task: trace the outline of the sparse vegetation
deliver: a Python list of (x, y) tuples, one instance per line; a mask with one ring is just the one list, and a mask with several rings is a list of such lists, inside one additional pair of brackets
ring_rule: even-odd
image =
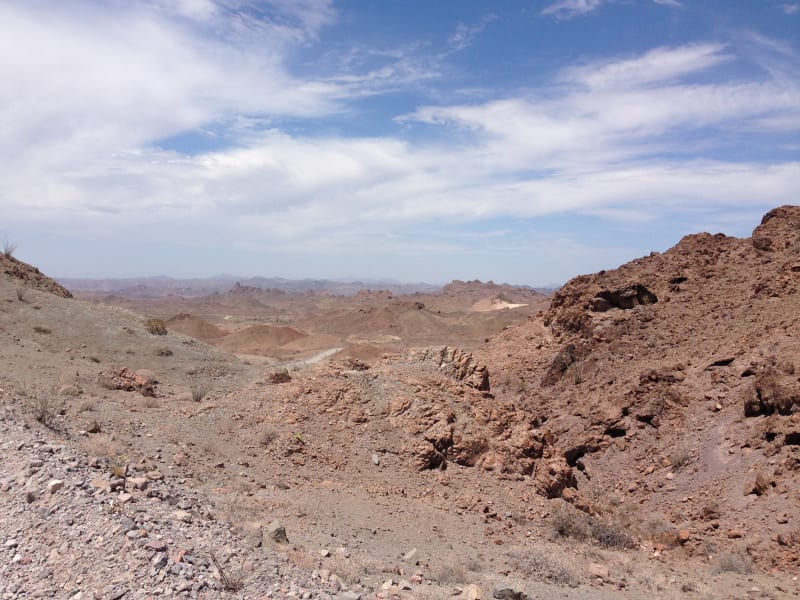
[(259, 436), (259, 445), (265, 448), (267, 447), (277, 438), (278, 434), (277, 430), (271, 426), (266, 426), (262, 431)]
[(667, 457), (674, 468), (679, 469), (685, 466), (689, 462), (690, 458), (690, 452), (685, 448), (677, 448)]
[(239, 575), (234, 575), (226, 571), (221, 562), (213, 551), (209, 551), (209, 557), (214, 566), (218, 571), (223, 590), (231, 592), (236, 592), (241, 590), (244, 586), (243, 576)]
[(208, 386), (204, 384), (200, 384), (192, 388), (191, 391), (192, 400), (195, 402), (201, 402), (208, 393), (210, 391)]
[(29, 411), (35, 420), (45, 426), (52, 429), (55, 427), (55, 418), (60, 409), (60, 405), (56, 398), (57, 395), (55, 390), (47, 390), (44, 386), (37, 384), (23, 386), (23, 393)]
[(623, 524), (615, 521), (605, 521), (596, 517), (592, 517), (562, 502), (556, 505), (551, 514), (550, 519), (551, 524), (558, 534), (564, 537), (568, 537), (578, 540), (592, 539), (604, 547), (611, 548), (630, 548), (635, 546), (634, 540)]
[(469, 582), (469, 576), (467, 567), (463, 563), (451, 562), (435, 565), (431, 573), (431, 578), (441, 583), (464, 584)]
[(150, 334), (155, 335), (167, 335), (167, 330), (165, 322), (161, 319), (151, 318), (145, 322), (145, 328)]
[(2, 251), (4, 256), (9, 259), (13, 258), (15, 252), (18, 248), (18, 245), (9, 240), (7, 236), (4, 236), (3, 240)]
[(574, 570), (571, 561), (555, 548), (548, 548), (532, 547), (512, 552), (509, 557), (512, 565), (517, 574), (527, 578), (575, 587), (580, 583), (579, 577)]
[(717, 574), (730, 572), (745, 575), (749, 574), (753, 572), (753, 564), (751, 559), (747, 556), (740, 553), (734, 553), (730, 552), (721, 554), (717, 559), (712, 569), (712, 574)]
[(23, 302), (25, 301), (26, 294), (28, 289), (24, 286), (20, 284), (19, 283), (16, 287), (16, 296), (18, 301)]
[(172, 356), (173, 352), (170, 348), (166, 347), (159, 347), (156, 351), (157, 356), (165, 357)]
[(50, 334), (53, 332), (49, 328), (37, 325), (33, 327), (33, 331), (40, 334)]
[(568, 366), (568, 373), (572, 381), (575, 385), (579, 385), (585, 381), (586, 375), (586, 367), (583, 361), (577, 361)]

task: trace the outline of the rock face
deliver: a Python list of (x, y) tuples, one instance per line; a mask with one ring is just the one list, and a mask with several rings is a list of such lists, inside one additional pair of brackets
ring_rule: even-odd
[(472, 354), (453, 347), (443, 346), (410, 351), (408, 355), (410, 361), (429, 362), (435, 365), (443, 373), (476, 389), (483, 391), (490, 391), (489, 372), (486, 366), (478, 362)]
[(72, 298), (72, 294), (65, 288), (52, 279), (43, 274), (36, 268), (24, 262), (0, 252), (0, 271), (17, 280), (26, 287), (43, 291), (64, 298)]
[[(734, 518), (743, 493), (742, 472), (763, 474), (760, 480), (749, 475), (745, 491), (759, 503), (759, 510), (785, 512), (780, 495), (800, 486), (800, 343), (800, 206), (785, 206), (769, 211), (747, 240), (709, 233), (690, 234), (664, 253), (654, 253), (611, 270), (573, 278), (554, 295), (550, 307), (542, 316), (509, 329), (496, 336), (475, 356), (493, 369), (493, 392), (498, 401), (515, 400), (550, 437), (533, 472), (533, 485), (542, 496), (563, 498), (592, 512), (599, 501), (588, 501), (583, 490), (599, 484), (647, 510), (670, 512), (670, 494), (704, 500), (694, 514), (698, 520), (707, 520), (700, 509), (714, 501), (719, 528), (708, 534), (724, 546), (729, 542), (721, 532), (743, 528)], [(755, 518), (746, 526), (754, 560), (771, 569), (799, 559), (798, 549), (777, 553), (775, 540), (786, 534), (772, 520)], [(677, 531), (688, 527), (676, 517), (664, 530)], [(685, 546), (691, 548), (696, 539), (693, 533)]]

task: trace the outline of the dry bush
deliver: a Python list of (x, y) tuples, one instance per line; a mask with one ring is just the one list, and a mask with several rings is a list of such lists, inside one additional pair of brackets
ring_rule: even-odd
[(267, 425), (261, 432), (258, 439), (259, 445), (265, 448), (269, 446), (278, 436), (278, 431), (274, 427)]
[(453, 589), (448, 587), (430, 586), (420, 586), (415, 589), (413, 593), (416, 600), (451, 600), (456, 597), (453, 592)]
[(753, 573), (753, 563), (749, 556), (739, 553), (724, 553), (718, 557), (712, 569), (712, 574), (717, 574), (730, 572), (745, 575)]
[(96, 456), (106, 458), (110, 460), (118, 460), (122, 453), (122, 449), (121, 445), (114, 435), (109, 433), (101, 433), (87, 438), (83, 444), (88, 454)]
[(145, 322), (145, 329), (150, 333), (154, 335), (167, 335), (167, 330), (165, 322), (161, 319), (151, 318)]
[(13, 258), (15, 252), (18, 248), (18, 245), (10, 241), (8, 237), (4, 236), (3, 241), (2, 251), (4, 256), (9, 259)]
[(463, 563), (449, 562), (433, 565), (429, 578), (442, 583), (465, 584), (470, 581), (467, 567)]
[(56, 415), (63, 409), (63, 405), (56, 400), (57, 394), (56, 389), (48, 389), (45, 385), (37, 383), (23, 385), (21, 390), (23, 395), (26, 407), (36, 421), (49, 428), (54, 428)]
[(52, 330), (46, 327), (38, 326), (38, 325), (33, 327), (33, 331), (40, 334), (51, 334)]
[(518, 575), (531, 579), (575, 587), (580, 583), (580, 579), (573, 567), (574, 562), (561, 551), (555, 548), (530, 547), (525, 549), (512, 552), (509, 556), (511, 564)]
[(676, 448), (668, 457), (671, 465), (677, 469), (681, 468), (689, 463), (690, 457), (690, 452), (685, 448)]
[(165, 357), (172, 356), (173, 352), (170, 348), (166, 347), (159, 347), (156, 351), (156, 355), (158, 356)]
[(203, 400), (210, 390), (208, 385), (203, 384), (195, 386), (191, 389), (192, 400), (195, 402), (199, 402)]
[(347, 558), (335, 553), (324, 561), (325, 567), (340, 578), (349, 585), (356, 583), (360, 583), (363, 576), (378, 574), (382, 572), (382, 565), (376, 560), (351, 557)]
[(101, 363), (101, 359), (99, 357), (95, 356), (90, 356), (89, 359), (92, 362), (96, 364), (100, 364)]
[(226, 571), (222, 565), (221, 562), (213, 551), (209, 551), (208, 555), (212, 563), (213, 563), (219, 574), (223, 590), (233, 592), (240, 591), (244, 586), (243, 576), (240, 573), (235, 575)]
[(631, 548), (635, 546), (635, 541), (628, 531), (628, 528), (618, 521), (612, 520), (607, 521), (592, 517), (576, 509), (564, 502), (559, 502), (550, 514), (550, 523), (558, 534), (564, 537), (569, 537), (579, 540), (592, 539), (604, 547), (611, 548)]
[(20, 284), (19, 283), (16, 287), (16, 295), (17, 299), (21, 302), (25, 301), (26, 294), (27, 292), (27, 288)]
[(589, 537), (589, 517), (584, 513), (574, 508), (570, 505), (564, 502), (557, 502), (551, 511), (549, 520), (551, 525), (558, 534), (564, 537), (570, 537), (579, 540), (583, 540)]

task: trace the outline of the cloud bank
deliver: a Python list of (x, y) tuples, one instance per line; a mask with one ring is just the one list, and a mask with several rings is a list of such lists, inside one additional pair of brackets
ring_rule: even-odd
[[(457, 255), (474, 247), (474, 237), (454, 231), (459, 226), (477, 231), (503, 220), (519, 223), (561, 214), (589, 215), (624, 224), (672, 218), (679, 214), (750, 213), (797, 200), (800, 178), (796, 139), (800, 123), (800, 87), (795, 56), (754, 37), (749, 42), (773, 68), (753, 68), (748, 76), (730, 75), (729, 66), (749, 59), (736, 48), (716, 42), (657, 47), (642, 52), (574, 62), (539, 86), (465, 103), (428, 103), (394, 115), (387, 135), (351, 134), (322, 126), (327, 118), (355, 116), (357, 103), (404, 77), (400, 71), (300, 75), (291, 65), (292, 52), (315, 45), (321, 33), (339, 18), (331, 3), (320, 1), (253, 3), (236, 1), (184, 0), (180, 2), (81, 4), (78, 10), (54, 3), (46, 13), (20, 1), (0, 5), (0, 156), (6, 172), (0, 183), (0, 203), (9, 225), (114, 239), (144, 231), (156, 243), (221, 245), (267, 253), (416, 256), (423, 252)], [(602, 0), (563, 0), (544, 9), (549, 16), (577, 15), (597, 8)], [(457, 51), (468, 46), (495, 17), (487, 17), (474, 26), (459, 26), (446, 42)], [(178, 148), (170, 139), (188, 134), (206, 140), (205, 150)], [(444, 223), (454, 228), (447, 236), (435, 225)], [(767, 149), (763, 152), (742, 152), (743, 145)]]

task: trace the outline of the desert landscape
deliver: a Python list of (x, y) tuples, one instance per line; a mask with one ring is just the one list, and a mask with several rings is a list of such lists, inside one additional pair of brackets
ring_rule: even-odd
[(703, 232), (686, 236), (668, 250), (575, 278), (551, 293), (502, 284), (456, 281), (440, 288), (380, 290), (366, 287), (282, 289), (233, 281), (221, 289), (108, 281), (55, 281), (7, 251), (0, 256), (0, 598), (142, 599), (147, 598), (512, 599), (539, 598), (793, 598), (800, 593), (800, 205), (769, 210), (747, 239)]

